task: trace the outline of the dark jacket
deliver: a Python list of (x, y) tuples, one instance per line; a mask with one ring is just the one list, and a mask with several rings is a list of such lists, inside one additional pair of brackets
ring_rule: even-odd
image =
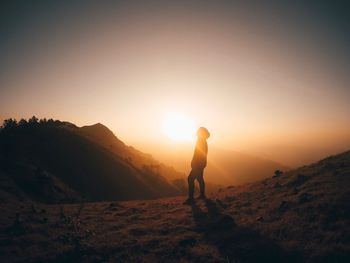
[(191, 164), (192, 169), (203, 169), (206, 167), (207, 163), (207, 158), (208, 148), (207, 141), (204, 139), (198, 139), (196, 145), (194, 152), (194, 153)]

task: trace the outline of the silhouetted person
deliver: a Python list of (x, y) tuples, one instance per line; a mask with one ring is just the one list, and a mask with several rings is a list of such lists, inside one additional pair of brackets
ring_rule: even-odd
[(207, 157), (208, 149), (207, 140), (210, 135), (209, 131), (204, 127), (200, 127), (197, 132), (197, 137), (198, 137), (195, 148), (194, 153), (191, 164), (192, 169), (188, 177), (188, 186), (189, 196), (185, 203), (186, 204), (191, 204), (194, 200), (194, 182), (196, 179), (199, 183), (200, 189), (200, 194), (199, 198), (206, 199), (205, 192), (205, 184), (204, 180), (203, 175), (204, 170), (207, 164)]

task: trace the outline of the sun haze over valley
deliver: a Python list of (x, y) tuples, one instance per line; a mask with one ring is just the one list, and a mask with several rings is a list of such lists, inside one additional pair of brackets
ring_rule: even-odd
[(178, 141), (192, 141), (195, 139), (196, 127), (194, 123), (190, 118), (183, 114), (179, 113), (166, 113), (163, 120), (162, 130), (166, 136), (173, 140)]

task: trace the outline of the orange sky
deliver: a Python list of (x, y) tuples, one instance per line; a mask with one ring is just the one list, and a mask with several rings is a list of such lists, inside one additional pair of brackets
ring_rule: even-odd
[(253, 153), (292, 165), (298, 165), (320, 156), (350, 148), (350, 100), (348, 64), (343, 64), (349, 53), (347, 39), (337, 25), (332, 24), (325, 13), (306, 13), (304, 6), (296, 6), (296, 12), (263, 7), (212, 5), (204, 6), (172, 4), (142, 5), (121, 4), (113, 7), (107, 6), (78, 8), (67, 5), (55, 9), (46, 6), (41, 9), (30, 9), (19, 21), (12, 19), (2, 21), (1, 37), (6, 40), (0, 47), (0, 51), (5, 59), (1, 62), (0, 87), (0, 117), (51, 117), (83, 125), (100, 122), (108, 126), (124, 141), (151, 153), (156, 150), (151, 145), (168, 150), (169, 140), (161, 131), (162, 118), (165, 112), (180, 112), (192, 119), (198, 125), (208, 127), (212, 134), (210, 143), (218, 147)]

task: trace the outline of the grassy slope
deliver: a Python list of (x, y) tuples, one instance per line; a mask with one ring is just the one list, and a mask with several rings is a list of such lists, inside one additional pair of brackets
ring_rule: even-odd
[(231, 187), (221, 190), (208, 201), (199, 201), (193, 206), (182, 206), (183, 197), (166, 198), (149, 201), (107, 202), (89, 203), (82, 205), (42, 205), (27, 203), (1, 203), (2, 215), (0, 225), (0, 262), (15, 261), (75, 262), (79, 261), (142, 262), (296, 262), (304, 261), (319, 262), (348, 262), (350, 254), (349, 233), (349, 205), (350, 151), (338, 156), (328, 158), (318, 163), (289, 172), (278, 178), (273, 178), (240, 187)]

